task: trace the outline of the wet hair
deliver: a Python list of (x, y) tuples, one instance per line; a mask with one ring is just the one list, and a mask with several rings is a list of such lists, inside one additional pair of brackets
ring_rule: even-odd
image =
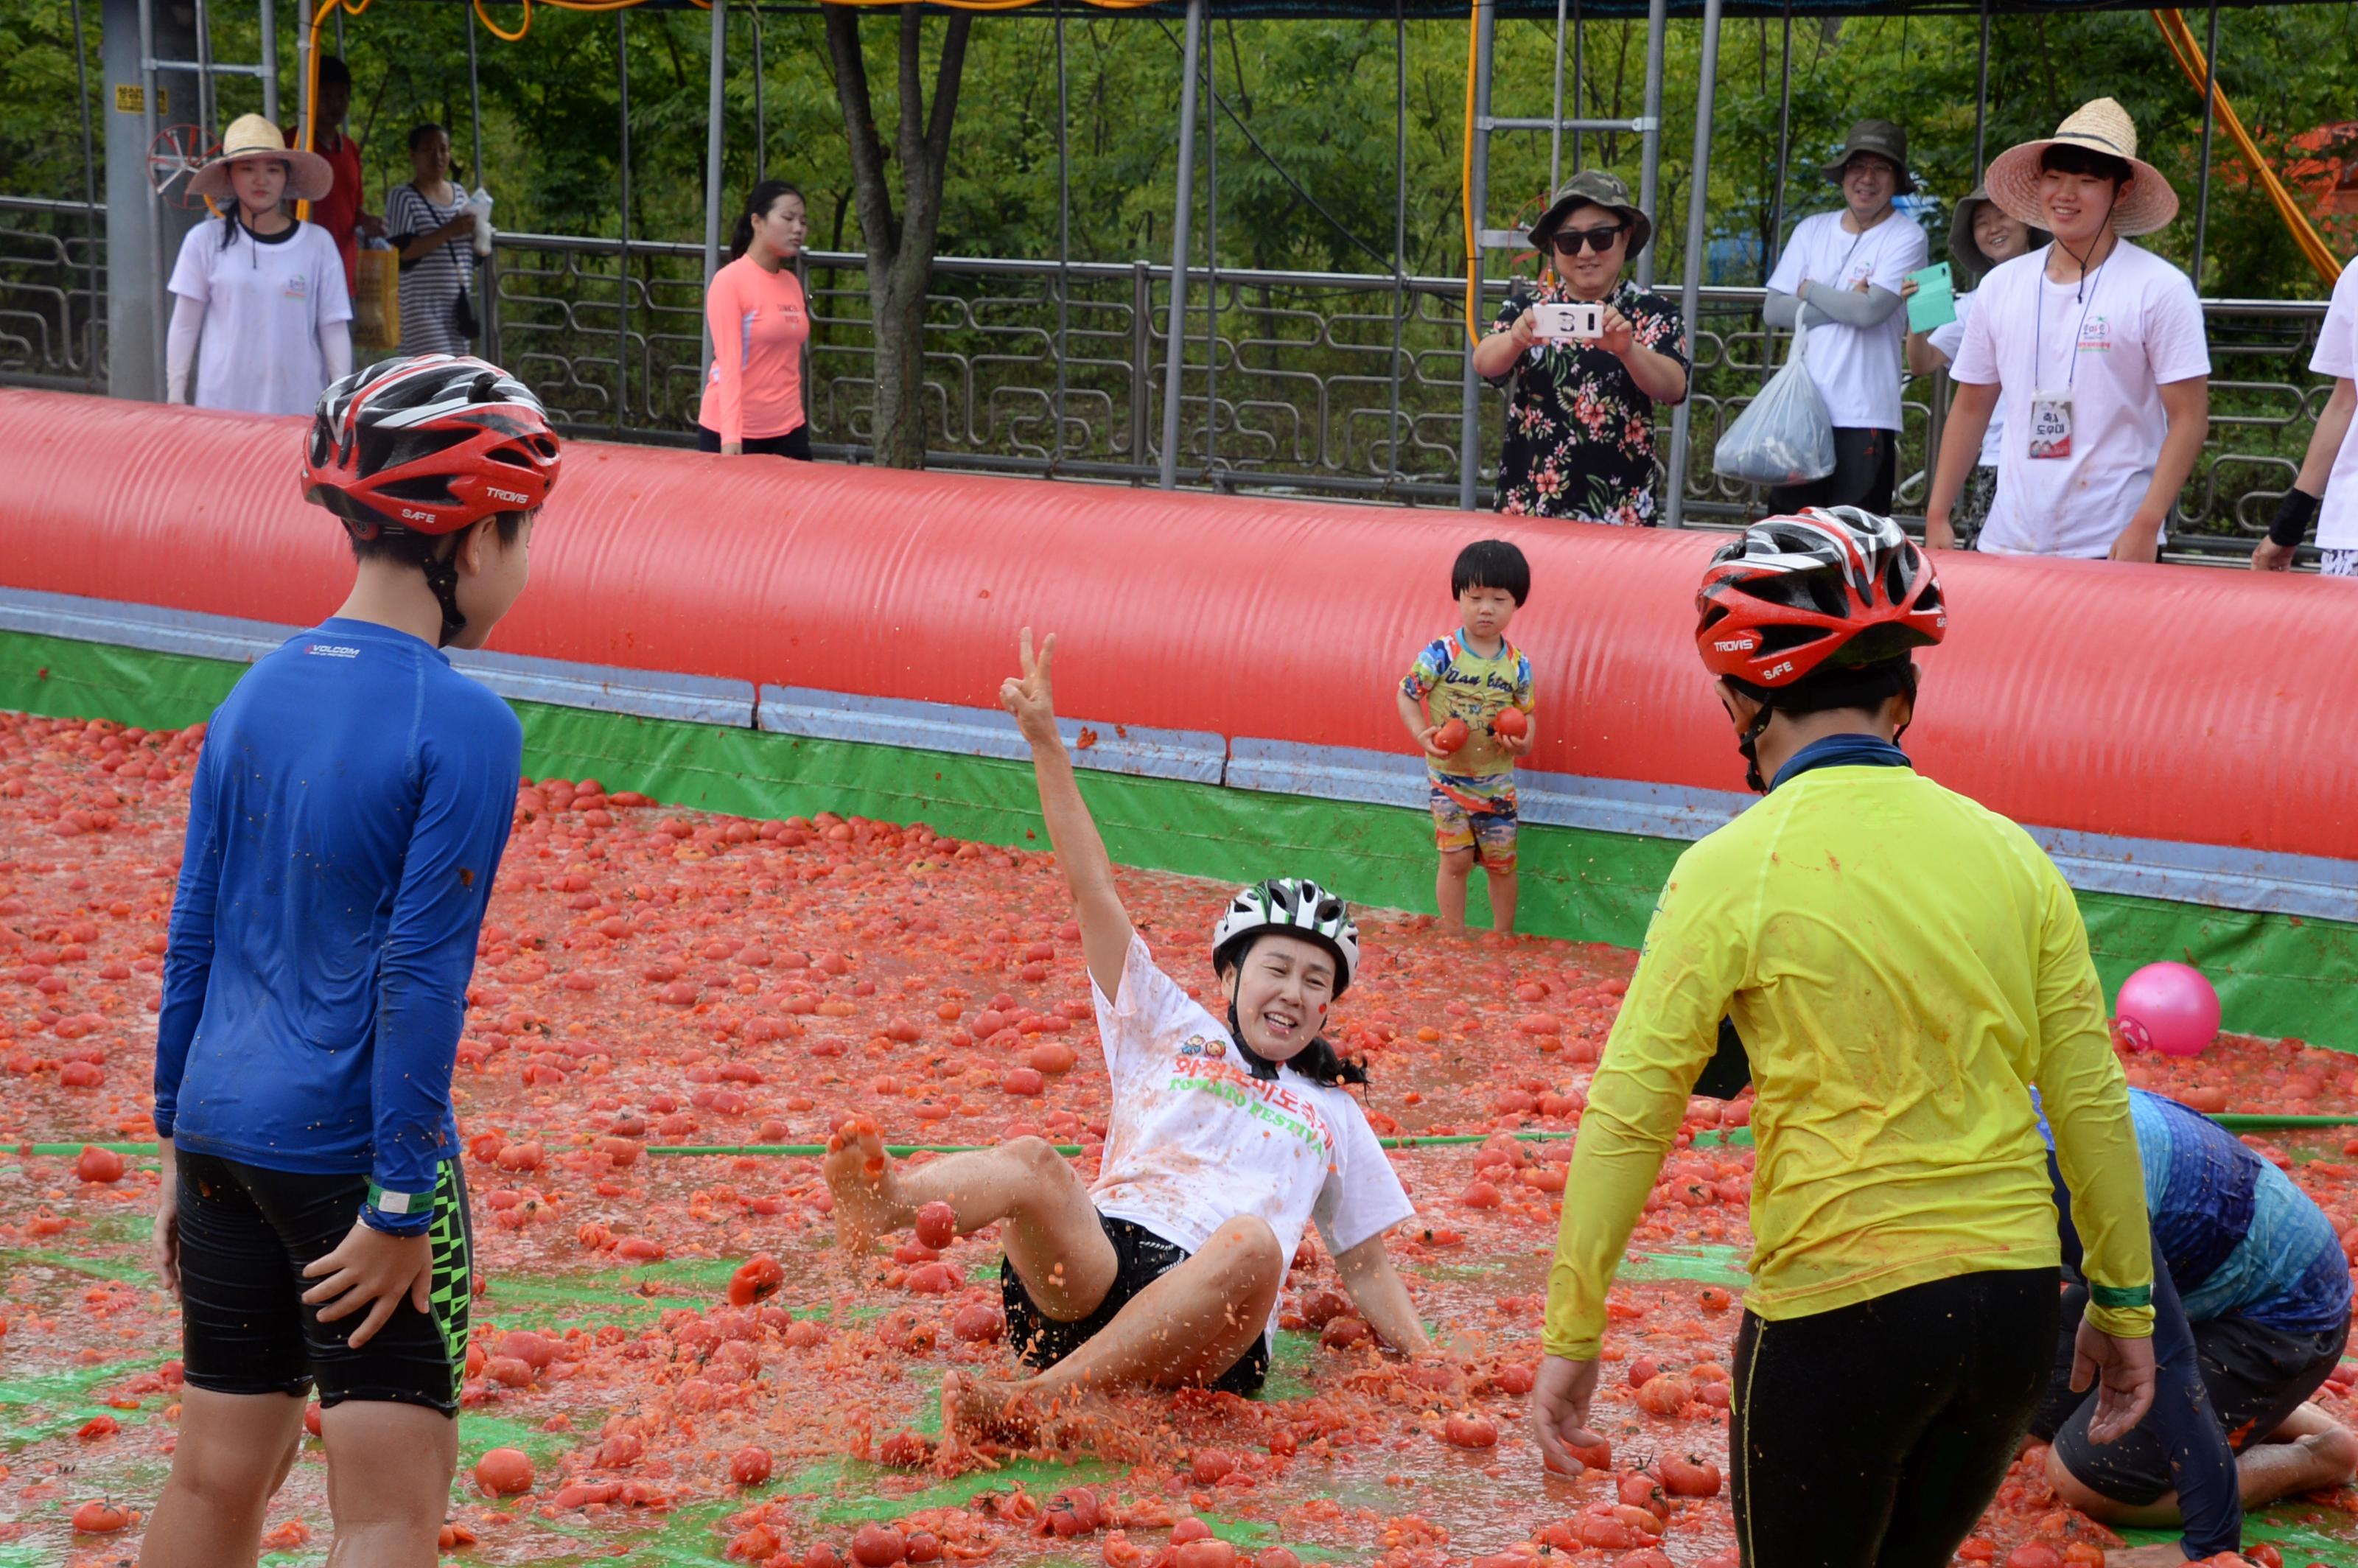
[(1839, 654), (1791, 686), (1771, 688), (1730, 676), (1727, 684), (1755, 700), (1791, 717), (1836, 709), (1856, 709), (1874, 714), (1894, 695), (1915, 699), (1920, 674), (1911, 655), (1904, 653), (1857, 665), (1843, 665)]
[[(450, 535), (430, 535), (406, 530), (394, 533), (381, 533), (365, 540), (348, 529), (355, 561), (377, 559), (420, 565), (437, 555), (444, 538), (461, 539), (471, 530), (462, 528)], [(494, 531), (503, 549), (515, 546), (530, 513), (514, 511), (492, 514)]]
[(766, 218), (777, 201), (787, 195), (805, 200), (799, 189), (786, 180), (768, 179), (756, 184), (748, 191), (744, 206), (734, 225), (730, 244), (730, 260), (741, 258), (750, 247), (752, 238), (754, 218)]
[(2132, 181), (2134, 170), (2127, 161), (2117, 157), (2071, 144), (2057, 143), (2043, 148), (2038, 163), (2040, 171), (2108, 178), (2117, 189)]
[[(1343, 1056), (1322, 1034), (1282, 1065), (1321, 1086), (1366, 1085), (1369, 1080), (1364, 1063)], [(1246, 1041), (1232, 990), (1227, 1015), (1228, 1029), (1250, 1076), (1264, 1081), (1275, 1081), (1278, 1065), (1258, 1054)], [(1231, 982), (1261, 938), (1271, 935), (1293, 935), (1317, 943), (1315, 934), (1272, 929), (1255, 933), (1245, 944), (1215, 961), (1224, 981)]]
[(433, 135), (441, 133), (446, 138), (449, 135), (447, 128), (438, 122), (425, 122), (412, 127), (407, 135), (407, 149), (414, 154), (425, 140)]
[(1524, 556), (1515, 545), (1505, 540), (1490, 539), (1471, 543), (1460, 552), (1452, 568), (1452, 597), (1461, 597), (1471, 588), (1487, 588), (1509, 592), (1519, 609), (1526, 602), (1530, 588), (1530, 568)]
[(348, 65), (339, 57), (332, 54), (320, 54), (318, 63), (318, 78), (321, 85), (341, 84), (348, 87), (352, 83)]

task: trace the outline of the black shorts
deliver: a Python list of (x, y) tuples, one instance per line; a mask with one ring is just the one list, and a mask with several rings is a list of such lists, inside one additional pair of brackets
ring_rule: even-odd
[[(773, 455), (806, 461), (813, 460), (808, 426), (804, 424), (781, 436), (744, 438), (741, 444), (744, 454)], [(723, 441), (719, 434), (699, 424), (698, 429), (699, 451), (709, 454), (719, 454)]]
[[(2323, 1333), (2289, 1333), (2231, 1316), (2191, 1325), (2199, 1369), (2212, 1411), (2235, 1453), (2265, 1440), (2318, 1390), (2341, 1358), (2349, 1336), (2348, 1325)], [(2087, 1433), (2096, 1402), (2093, 1390), (2074, 1395), (2070, 1387), (2075, 1336), (2087, 1299), (2085, 1285), (2074, 1283), (2064, 1293), (2055, 1366), (2031, 1434), (2050, 1442), (2073, 1476), (2102, 1496), (2131, 1506), (2147, 1505), (2176, 1487), (2164, 1440), (2151, 1424), (2142, 1424), (2109, 1445), (2093, 1444)]]
[(1920, 1284), (1821, 1314), (1768, 1323), (1747, 1311), (1736, 1339), (1730, 1429), (1731, 1498), (1743, 1562), (1761, 1568), (1947, 1568), (2001, 1484), (2040, 1395), (2057, 1310), (2059, 1270), (1976, 1272)]
[[(1107, 1327), (1132, 1297), (1191, 1256), (1185, 1249), (1131, 1221), (1099, 1215), (1099, 1222), (1118, 1258), (1117, 1275), (1098, 1306), (1086, 1317), (1069, 1322), (1049, 1318), (1034, 1303), (1009, 1260), (1001, 1259), (1002, 1296), (1010, 1339), (1024, 1365), (1044, 1371)], [(1249, 1397), (1260, 1392), (1271, 1364), (1266, 1333), (1210, 1386), (1215, 1390)]]
[(1881, 516), (1890, 514), (1896, 485), (1898, 432), (1876, 427), (1834, 427), (1835, 468), (1824, 478), (1797, 485), (1770, 487), (1766, 503), (1773, 513), (1790, 514), (1807, 506), (1853, 505)]
[(183, 1150), (177, 1152), (184, 1361), (188, 1384), (219, 1393), (301, 1396), (316, 1386), (323, 1406), (355, 1400), (416, 1404), (455, 1416), (463, 1376), (471, 1291), (471, 1237), (463, 1178), (457, 1160), (444, 1162), (434, 1195), (430, 1227), (435, 1264), (430, 1312), (421, 1314), (406, 1298), (366, 1346), (355, 1351), (345, 1342), (364, 1312), (324, 1324), (300, 1296), (319, 1281), (303, 1279), (302, 1268), (334, 1249), (353, 1226), (366, 1195), (366, 1177), (278, 1172)]

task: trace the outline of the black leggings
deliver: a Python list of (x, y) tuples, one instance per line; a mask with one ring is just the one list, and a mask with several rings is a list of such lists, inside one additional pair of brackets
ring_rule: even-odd
[[(741, 444), (743, 453), (751, 455), (774, 455), (805, 461), (813, 460), (809, 427), (806, 423), (781, 436), (745, 438)], [(698, 424), (698, 450), (708, 454), (719, 454), (723, 441), (719, 433)]]
[(1850, 1307), (1769, 1324), (1747, 1312), (1738, 1336), (1729, 1438), (1736, 1529), (1747, 1568), (1946, 1568), (1996, 1493), (2043, 1392), (2055, 1341), (2061, 1271), (2050, 1269), (1974, 1273), (1904, 1289)]

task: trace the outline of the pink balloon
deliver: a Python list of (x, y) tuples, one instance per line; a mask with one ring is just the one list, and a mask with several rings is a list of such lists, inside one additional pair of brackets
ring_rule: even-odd
[(2141, 968), (2122, 983), (2115, 1010), (2120, 1029), (2135, 1046), (2180, 1057), (2199, 1054), (2216, 1039), (2221, 1021), (2221, 1004), (2213, 986), (2199, 970), (2180, 962), (2159, 962)]

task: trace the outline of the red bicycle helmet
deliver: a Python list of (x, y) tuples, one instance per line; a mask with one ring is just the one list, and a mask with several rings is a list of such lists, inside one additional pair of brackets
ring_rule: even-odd
[(554, 487), (562, 463), (558, 441), (537, 396), (508, 373), (479, 358), (436, 353), (384, 360), (341, 378), (320, 395), (300, 475), (306, 498), (337, 514), (358, 540), (405, 534), (448, 535), (498, 514), (531, 511), (542, 505)]
[(1853, 507), (1815, 508), (1756, 522), (1715, 552), (1697, 595), (1699, 652), (1712, 673), (1761, 688), (1790, 687), (1829, 663), (1856, 669), (1943, 640), (1947, 618), (1938, 580), (1927, 555), (1889, 519)]

